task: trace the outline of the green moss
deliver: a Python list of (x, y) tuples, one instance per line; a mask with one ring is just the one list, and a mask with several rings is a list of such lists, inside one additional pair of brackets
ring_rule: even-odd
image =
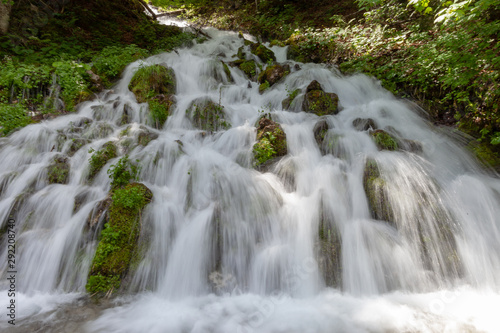
[[(101, 149), (97, 151), (90, 157), (89, 162), (90, 166), (89, 175), (89, 180), (92, 180), (95, 176), (109, 160), (117, 156), (117, 149), (115, 145), (111, 142), (107, 142)], [(93, 150), (89, 151), (93, 153)]]
[(286, 136), (280, 125), (265, 117), (262, 117), (259, 121), (257, 132), (257, 141), (253, 147), (253, 153), (255, 161), (255, 165), (258, 166), (263, 164), (269, 160), (276, 157), (287, 155), (287, 147)]
[(312, 90), (307, 93), (303, 103), (303, 107), (304, 111), (308, 112), (312, 112), (319, 116), (334, 114), (338, 113), (338, 95), (331, 93), (326, 93), (321, 90)]
[(250, 77), (254, 77), (256, 74), (256, 64), (254, 60), (247, 60), (249, 61), (245, 61), (240, 64), (239, 67), (246, 75)]
[(382, 130), (377, 130), (373, 132), (372, 131), (371, 135), (375, 142), (379, 150), (388, 150), (392, 151), (396, 150), (400, 147), (399, 146), (397, 142), (391, 135), (386, 132)]
[(227, 79), (230, 83), (231, 82), (233, 81), (231, 73), (229, 68), (227, 64), (221, 61), (222, 65), (223, 65), (224, 71), (227, 77)]
[(110, 293), (117, 290), (120, 286), (121, 280), (126, 273), (130, 263), (137, 241), (139, 234), (141, 221), (140, 216), (143, 209), (152, 199), (152, 193), (145, 185), (137, 183), (132, 183), (120, 189), (116, 189), (113, 193), (112, 198), (112, 202), (109, 211), (109, 222), (105, 226), (101, 233), (101, 237), (93, 260), (91, 269), (86, 287), (87, 291), (92, 294), (99, 294)]
[(255, 43), (250, 46), (253, 54), (254, 54), (260, 58), (264, 63), (272, 62), (276, 61), (276, 58), (272, 50), (269, 49), (263, 45), (259, 43)]
[(260, 84), (259, 89), (259, 93), (261, 93), (268, 89), (270, 86), (269, 82), (267, 81), (263, 82), (265, 83)]
[(70, 167), (69, 166), (68, 159), (64, 157), (56, 157), (48, 168), (48, 176), (47, 174), (49, 184), (66, 184), (69, 176), (69, 171)]
[(129, 88), (135, 95), (138, 102), (143, 103), (148, 101), (157, 95), (162, 94), (168, 95), (171, 94), (175, 94), (176, 90), (176, 79), (174, 71), (170, 68), (167, 68), (161, 65), (150, 65), (152, 66), (140, 67), (132, 78), (129, 84)]

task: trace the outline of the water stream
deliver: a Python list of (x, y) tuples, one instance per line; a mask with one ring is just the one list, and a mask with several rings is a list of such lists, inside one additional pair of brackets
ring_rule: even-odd
[[(250, 81), (238, 68), (230, 67), (231, 81), (226, 75), (221, 61), (230, 62), (244, 41), (235, 33), (207, 29), (211, 39), (203, 43), (129, 64), (116, 86), (79, 107), (78, 112), (26, 127), (0, 141), (0, 226), (5, 229), (9, 213), (15, 221), (17, 278), (16, 283), (17, 327), (7, 324), (8, 288), (7, 233), (1, 234), (0, 263), (1, 330), (17, 332), (235, 332), (286, 333), (355, 332), (499, 332), (500, 324), (497, 313), (500, 306), (500, 180), (480, 166), (463, 147), (463, 137), (449, 129), (433, 127), (415, 105), (390, 95), (377, 81), (363, 75), (343, 76), (334, 68), (319, 64), (302, 64), (286, 59), (286, 48), (272, 47), (279, 62), (290, 64), (291, 73), (260, 95), (258, 83)], [(102, 222), (95, 228), (88, 228), (88, 218), (111, 188), (106, 170), (126, 153), (141, 164), (140, 181), (153, 191), (154, 198), (143, 213), (140, 243), (144, 250), (142, 259), (123, 281), (124, 296), (95, 305), (85, 297), (85, 286)], [(163, 64), (174, 69), (177, 79), (176, 108), (161, 130), (153, 128), (145, 104), (139, 104), (127, 86), (137, 68), (150, 64)], [(286, 132), (288, 154), (260, 171), (253, 166), (252, 149), (256, 139), (256, 121), (267, 112)], [(338, 94), (341, 113), (321, 117), (301, 111), (300, 94), (294, 108), (284, 111), (281, 103), (293, 89), (304, 89), (316, 79), (325, 91)], [(222, 105), (230, 129), (207, 133), (194, 127), (185, 110), (202, 96)], [(363, 184), (366, 161), (376, 161), (386, 192), (385, 202), (391, 208), (392, 222), (373, 218)], [(414, 143), (419, 149), (379, 150), (367, 129), (355, 128), (354, 119), (372, 119), (378, 128), (394, 132), (402, 142)], [(110, 140), (118, 144), (120, 156), (108, 162), (92, 182), (88, 183), (90, 148), (97, 150)], [(48, 184), (47, 169), (57, 155), (67, 158), (71, 167), (67, 184)], [(313, 133), (314, 125), (326, 119), (331, 144), (320, 150)], [(153, 133), (158, 136), (146, 145), (137, 144), (140, 133)], [(121, 122), (125, 111), (129, 123)]]

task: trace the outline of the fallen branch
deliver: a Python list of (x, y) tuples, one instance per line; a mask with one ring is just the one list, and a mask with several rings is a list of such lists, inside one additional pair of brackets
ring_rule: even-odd
[(148, 5), (145, 1), (141, 0), (138, 0), (148, 12), (152, 15), (155, 20), (157, 19), (157, 15), (154, 12)]

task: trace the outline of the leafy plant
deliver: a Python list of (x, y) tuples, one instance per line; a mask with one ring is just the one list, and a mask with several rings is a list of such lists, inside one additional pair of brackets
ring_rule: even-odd
[(128, 158), (128, 155), (124, 155), (117, 163), (118, 164), (111, 165), (107, 172), (112, 181), (111, 184), (112, 188), (122, 187), (128, 184), (132, 180), (137, 180), (138, 175), (140, 171), (139, 167), (131, 163)]
[(18, 128), (23, 127), (31, 123), (31, 119), (27, 114), (27, 109), (21, 104), (6, 104), (0, 103), (0, 132), (1, 136), (5, 136), (9, 134)]

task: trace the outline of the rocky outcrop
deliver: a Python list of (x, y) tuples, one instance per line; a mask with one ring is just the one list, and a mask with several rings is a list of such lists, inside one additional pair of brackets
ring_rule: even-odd
[(302, 107), (305, 112), (314, 113), (319, 116), (335, 114), (339, 113), (338, 102), (338, 96), (333, 93), (328, 93), (324, 92), (321, 86), (318, 81), (313, 80), (307, 88)]
[(367, 160), (365, 166), (363, 178), (363, 185), (371, 213), (372, 218), (385, 221), (394, 226), (394, 215), (387, 195), (385, 181), (381, 178), (379, 168), (375, 160)]

